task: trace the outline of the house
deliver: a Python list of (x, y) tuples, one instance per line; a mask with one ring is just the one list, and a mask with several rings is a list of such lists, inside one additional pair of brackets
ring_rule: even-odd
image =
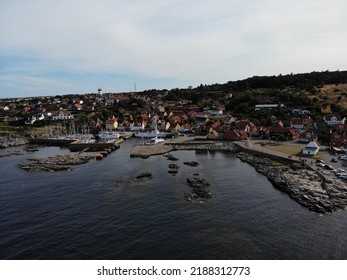
[(320, 147), (319, 143), (317, 141), (311, 140), (308, 144), (303, 150), (303, 155), (312, 156), (316, 155), (319, 151)]
[(65, 110), (63, 110), (61, 109), (57, 115), (53, 116), (52, 115), (52, 120), (70, 120), (74, 119), (74, 116), (69, 112)]
[(330, 148), (333, 149), (335, 147), (343, 148), (347, 148), (347, 135), (345, 134), (332, 134), (330, 140)]
[(347, 124), (337, 124), (336, 126), (335, 124), (334, 131), (337, 133), (342, 134), (347, 132)]
[(74, 105), (74, 109), (79, 111), (82, 110), (83, 106), (80, 104), (79, 103), (75, 103)]
[(304, 127), (304, 123), (303, 119), (298, 118), (294, 118), (292, 119), (291, 119), (290, 123), (290, 127), (295, 129), (299, 131), (303, 129)]
[(323, 117), (324, 122), (328, 125), (330, 126), (338, 124), (344, 124), (345, 122), (345, 117), (342, 117), (338, 115), (327, 115)]
[(232, 140), (236, 141), (243, 140), (247, 139), (247, 133), (243, 132), (237, 132), (234, 130), (227, 130), (229, 131), (225, 131), (223, 135), (221, 137), (222, 140)]
[(310, 131), (303, 131), (303, 132), (299, 134), (299, 138), (298, 141), (304, 143), (308, 143), (312, 140), (316, 141), (317, 139), (317, 134), (312, 130), (308, 130)]
[(105, 129), (108, 131), (112, 131), (116, 130), (117, 126), (118, 128), (118, 123), (116, 118), (114, 118), (106, 120), (105, 125)]
[(296, 139), (298, 136), (295, 130), (294, 129), (280, 126), (276, 126), (274, 127), (269, 127), (268, 134), (270, 138), (275, 138), (281, 140), (281, 139), (290, 141)]

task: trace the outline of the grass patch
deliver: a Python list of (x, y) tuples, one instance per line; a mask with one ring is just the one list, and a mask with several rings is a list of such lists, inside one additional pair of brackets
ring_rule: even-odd
[(271, 160), (271, 165), (275, 167), (284, 166), (285, 164), (281, 162), (275, 160)]
[(273, 151), (276, 151), (290, 155), (296, 155), (300, 156), (304, 147), (300, 145), (267, 145), (266, 148)]

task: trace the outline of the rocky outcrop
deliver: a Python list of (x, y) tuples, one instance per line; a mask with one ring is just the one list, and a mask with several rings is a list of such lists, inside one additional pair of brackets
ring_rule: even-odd
[(187, 177), (187, 182), (192, 189), (193, 190), (189, 193), (185, 193), (185, 196), (188, 201), (195, 202), (202, 202), (205, 200), (203, 199), (208, 199), (212, 197), (212, 193), (210, 192), (208, 188), (209, 184), (205, 179), (201, 178), (191, 177)]
[(174, 161), (178, 161), (179, 159), (175, 157), (171, 154), (168, 153), (168, 154), (163, 155), (168, 159), (166, 160)]
[(17, 166), (23, 170), (30, 171), (44, 171), (48, 172), (61, 171), (71, 170), (71, 166), (76, 165), (85, 164), (95, 157), (90, 156), (86, 156), (79, 154), (69, 154), (65, 155), (60, 155), (52, 157), (36, 159), (35, 158), (27, 160), (31, 162), (22, 163)]
[(188, 162), (183, 162), (183, 164), (188, 166), (195, 167), (199, 166), (199, 163), (195, 161), (192, 161)]
[(287, 166), (280, 166), (274, 167), (269, 159), (257, 157), (246, 153), (239, 153), (237, 157), (255, 167), (257, 171), (265, 175), (272, 184), (277, 188), (285, 192), (293, 199), (302, 205), (313, 211), (322, 213), (335, 211), (339, 209), (344, 209), (347, 205), (347, 187), (346, 183), (330, 174), (319, 173), (306, 167), (306, 165), (298, 163)]
[(10, 147), (24, 145), (28, 143), (28, 139), (25, 137), (18, 135), (14, 135), (16, 136), (0, 137), (0, 148), (4, 149)]
[(176, 164), (170, 164), (168, 165), (169, 169), (168, 173), (172, 175), (176, 175), (177, 174), (179, 170), (179, 166)]

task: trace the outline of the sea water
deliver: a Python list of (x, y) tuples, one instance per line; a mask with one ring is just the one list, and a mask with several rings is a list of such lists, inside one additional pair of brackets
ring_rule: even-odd
[[(240, 161), (234, 153), (183, 151), (171, 152), (179, 161), (171, 162), (161, 154), (147, 159), (129, 157), (133, 146), (142, 140), (130, 139), (121, 144), (120, 148), (101, 161), (93, 160), (86, 164), (72, 167), (72, 171), (54, 172), (27, 172), (18, 168), (17, 164), (29, 158), (37, 158), (69, 153), (69, 150), (55, 147), (42, 147), (36, 152), (26, 152), (23, 146), (2, 150), (0, 154), (19, 151), (23, 154), (0, 157), (0, 259), (194, 259), (347, 259), (347, 210), (329, 214), (317, 214), (301, 206), (269, 183), (266, 177), (258, 173), (250, 166)], [(196, 176), (207, 180), (213, 197), (202, 203), (193, 203), (186, 200), (184, 194), (191, 191), (186, 178)], [(170, 162), (179, 165), (178, 173), (174, 175), (168, 173)], [(153, 178), (135, 179), (142, 172), (151, 172)], [(184, 161), (195, 161), (200, 164), (196, 167), (185, 165)]]

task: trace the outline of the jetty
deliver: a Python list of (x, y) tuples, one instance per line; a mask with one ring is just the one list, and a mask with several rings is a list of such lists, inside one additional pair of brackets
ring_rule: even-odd
[(29, 144), (40, 145), (53, 146), (68, 147), (69, 145), (70, 144), (75, 141), (75, 139), (59, 138), (30, 138), (29, 140)]
[(85, 142), (78, 140), (75, 141), (69, 144), (68, 147), (72, 152), (85, 151), (103, 151), (107, 149), (114, 150), (119, 148), (121, 143), (125, 140), (123, 139), (115, 139), (117, 140), (106, 142)]
[(164, 142), (156, 143), (151, 145), (147, 145), (143, 144), (134, 146), (130, 154), (131, 157), (138, 157), (147, 158), (154, 155), (158, 155), (167, 153), (172, 151), (179, 150), (201, 150), (218, 151), (235, 152), (235, 146), (232, 142), (226, 141), (209, 141), (195, 140), (194, 137), (183, 136), (170, 139), (166, 139)]

